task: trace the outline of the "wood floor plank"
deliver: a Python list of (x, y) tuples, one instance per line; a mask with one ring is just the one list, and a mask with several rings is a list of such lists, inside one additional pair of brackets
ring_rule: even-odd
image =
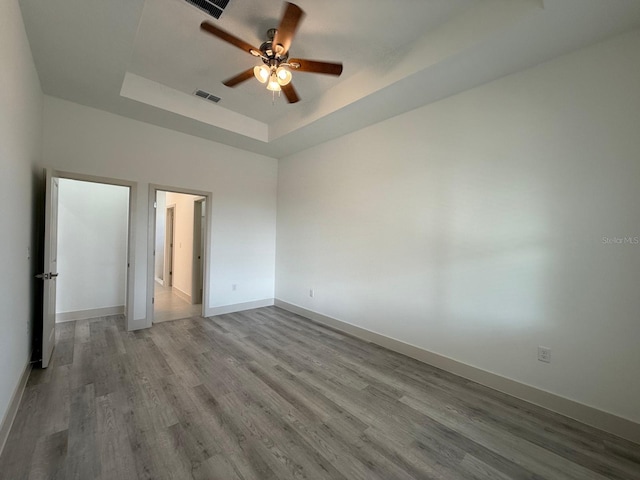
[(450, 480), (464, 478), (447, 462), (442, 462), (439, 458), (441, 451), (434, 457), (421, 449), (412, 449), (404, 433), (390, 428), (382, 431), (371, 425), (360, 437), (362, 444), (362, 449), (373, 452), (382, 458), (386, 459), (406, 472), (410, 473), (415, 479), (433, 479)]
[(162, 387), (169, 402), (176, 414), (178, 422), (167, 429), (177, 438), (181, 438), (189, 448), (189, 457), (194, 461), (203, 462), (215, 454), (232, 453), (236, 450), (229, 448), (227, 443), (220, 441), (223, 434), (219, 426), (200, 410), (189, 388), (185, 388), (177, 379), (163, 379)]
[[(228, 437), (235, 441), (238, 451), (242, 453), (239, 457), (245, 466), (243, 475), (258, 479), (275, 479), (279, 478), (264, 458), (268, 456), (257, 440), (251, 436), (251, 432), (245, 428), (239, 414), (242, 409), (238, 409), (229, 399), (228, 395), (222, 396), (219, 402), (205, 386), (202, 385), (193, 389), (205, 411), (217, 418)], [(236, 467), (240, 466), (236, 463)]]
[(42, 407), (44, 410), (40, 427), (45, 435), (54, 433), (68, 429), (69, 423), (71, 395), (71, 365), (62, 365), (64, 366), (54, 367), (50, 381), (46, 384), (45, 395), (47, 399), (46, 403)]
[(11, 431), (0, 458), (0, 478), (13, 479), (27, 479), (28, 477), (34, 450), (37, 442), (41, 436), (41, 431), (38, 427), (42, 420), (43, 411), (41, 407), (45, 401), (48, 388), (46, 384), (37, 384), (26, 387), (21, 403), (13, 423)]
[(61, 340), (56, 342), (56, 347), (53, 353), (51, 361), (53, 367), (60, 366), (69, 365), (73, 363), (74, 347), (74, 340), (72, 339), (70, 340)]
[(197, 467), (189, 459), (184, 450), (184, 447), (172, 433), (167, 429), (161, 429), (157, 430), (144, 432), (144, 434), (150, 442), (150, 450), (153, 464), (156, 468), (157, 476), (152, 477), (155, 479), (167, 480), (180, 479), (184, 478), (187, 479), (194, 478), (192, 473)]
[(209, 318), (192, 317), (156, 324), (149, 330), (126, 332), (123, 315), (64, 323), (59, 327), (50, 368), (32, 370), (6, 446), (0, 457), (0, 479), (21, 480), (48, 478), (112, 480), (117, 479), (277, 480), (296, 479), (325, 480), (465, 480), (469, 479), (640, 480), (640, 447), (570, 419), (313, 322), (273, 306)]
[(134, 414), (132, 410), (128, 409), (125, 414), (125, 423), (130, 447), (134, 458), (137, 475), (137, 479), (142, 480), (154, 480), (166, 477), (166, 473), (160, 460), (164, 454), (159, 449), (156, 442), (156, 438), (153, 431), (150, 434), (142, 429), (139, 423), (136, 421), (139, 416)]
[(244, 480), (230, 456), (218, 454), (197, 465), (193, 472), (193, 476), (194, 480)]
[(97, 438), (97, 420), (94, 384), (87, 384), (73, 390), (71, 401), (69, 428), (68, 433), (69, 439), (68, 443), (67, 472), (67, 478), (71, 480), (81, 480), (91, 478), (101, 478), (101, 469), (99, 453), (96, 442)]
[(74, 322), (66, 322), (62, 323), (56, 323), (55, 336), (56, 342), (60, 342), (74, 340), (75, 332), (75, 327)]
[(328, 418), (338, 420), (343, 424), (347, 425), (355, 431), (362, 432), (369, 426), (342, 406), (330, 399), (322, 388), (319, 388), (283, 368), (279, 364), (273, 367), (272, 372), (307, 400), (308, 407), (312, 407), (320, 411), (322, 415)]
[(41, 437), (36, 444), (29, 472), (28, 480), (62, 480), (68, 478), (65, 469), (65, 461), (67, 453), (67, 446), (68, 434), (67, 430), (54, 433), (50, 435)]
[(448, 429), (447, 435), (456, 439), (458, 445), (463, 445), (465, 450), (475, 455), (483, 454), (482, 461), (494, 460), (498, 463), (504, 463), (502, 459), (505, 458), (533, 472), (540, 472), (547, 478), (585, 479), (602, 480), (604, 477), (588, 469), (513, 435), (507, 430), (499, 430), (486, 425), (480, 421), (470, 422), (462, 422), (446, 414), (446, 409), (431, 400), (429, 404), (407, 397), (403, 397), (402, 402), (413, 407), (413, 409), (424, 412), (428, 418), (440, 425), (440, 429)]
[(84, 343), (90, 341), (90, 335), (89, 320), (78, 320), (74, 322), (69, 322), (74, 324), (75, 328), (74, 335), (74, 339), (75, 343)]
[[(637, 461), (629, 462), (605, 451), (602, 441), (594, 441), (588, 436), (576, 435), (572, 432), (568, 432), (556, 422), (550, 422), (523, 414), (497, 401), (489, 402), (477, 394), (465, 395), (465, 388), (448, 386), (448, 388), (443, 388), (446, 382), (432, 380), (429, 392), (430, 405), (446, 406), (448, 410), (455, 409), (456, 415), (480, 425), (485, 424), (496, 429), (500, 436), (505, 431), (526, 441), (562, 456), (579, 459), (581, 464), (596, 472), (613, 479), (626, 479), (632, 477), (637, 470)], [(415, 388), (409, 388), (409, 396), (422, 396)]]
[(131, 449), (124, 416), (119, 408), (114, 394), (110, 393), (106, 395), (96, 398), (96, 420), (97, 424), (96, 435), (96, 447), (99, 452), (102, 475), (101, 479), (133, 479), (137, 476), (133, 454)]

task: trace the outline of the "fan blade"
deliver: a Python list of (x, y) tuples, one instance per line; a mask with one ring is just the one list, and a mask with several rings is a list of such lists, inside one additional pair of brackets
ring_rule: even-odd
[(288, 83), (287, 85), (281, 86), (281, 89), (284, 93), (289, 103), (295, 103), (299, 101), (299, 98), (297, 93), (295, 89), (292, 84), (293, 83)]
[(253, 67), (235, 76), (224, 81), (223, 84), (228, 87), (234, 87), (239, 84), (253, 77), (254, 77), (254, 71)]
[[(340, 76), (342, 72), (343, 67), (341, 63), (335, 63), (318, 61), (303, 59), (289, 59), (287, 62), (292, 68), (295, 71), (326, 74), (331, 75)], [(295, 66), (297, 63), (298, 67)]]
[(255, 56), (260, 56), (260, 50), (247, 43), (231, 34), (215, 26), (209, 22), (205, 21), (201, 25), (201, 29), (241, 49), (242, 50)]
[(301, 21), (305, 14), (301, 8), (294, 4), (286, 2), (286, 8), (273, 40), (274, 49), (276, 49), (278, 45), (282, 45), (282, 51), (276, 51), (283, 56), (289, 49), (294, 36)]

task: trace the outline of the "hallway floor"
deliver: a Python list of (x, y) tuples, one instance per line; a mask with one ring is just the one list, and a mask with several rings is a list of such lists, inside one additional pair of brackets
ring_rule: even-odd
[(172, 287), (164, 287), (155, 281), (154, 299), (155, 297), (154, 310), (154, 323), (158, 323), (166, 321), (181, 319), (201, 315), (202, 311), (202, 304), (197, 304), (193, 305), (182, 298), (175, 294)]

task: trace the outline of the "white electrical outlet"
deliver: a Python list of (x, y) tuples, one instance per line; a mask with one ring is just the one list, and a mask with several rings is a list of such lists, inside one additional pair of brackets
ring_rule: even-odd
[(314, 296), (314, 291), (315, 290), (311, 289), (309, 291), (309, 295), (312, 299)]
[(237, 289), (237, 284), (232, 284), (232, 291), (236, 291)]
[(542, 346), (538, 346), (538, 361), (539, 361), (547, 363), (551, 363), (551, 348)]

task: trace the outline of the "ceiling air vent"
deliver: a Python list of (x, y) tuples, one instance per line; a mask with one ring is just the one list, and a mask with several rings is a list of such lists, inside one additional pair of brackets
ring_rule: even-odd
[(230, 0), (184, 0), (188, 3), (196, 7), (212, 16), (217, 19), (219, 19), (222, 13), (227, 6)]
[(199, 89), (194, 92), (195, 93), (193, 94), (197, 96), (215, 103), (219, 103), (220, 99), (221, 98)]

